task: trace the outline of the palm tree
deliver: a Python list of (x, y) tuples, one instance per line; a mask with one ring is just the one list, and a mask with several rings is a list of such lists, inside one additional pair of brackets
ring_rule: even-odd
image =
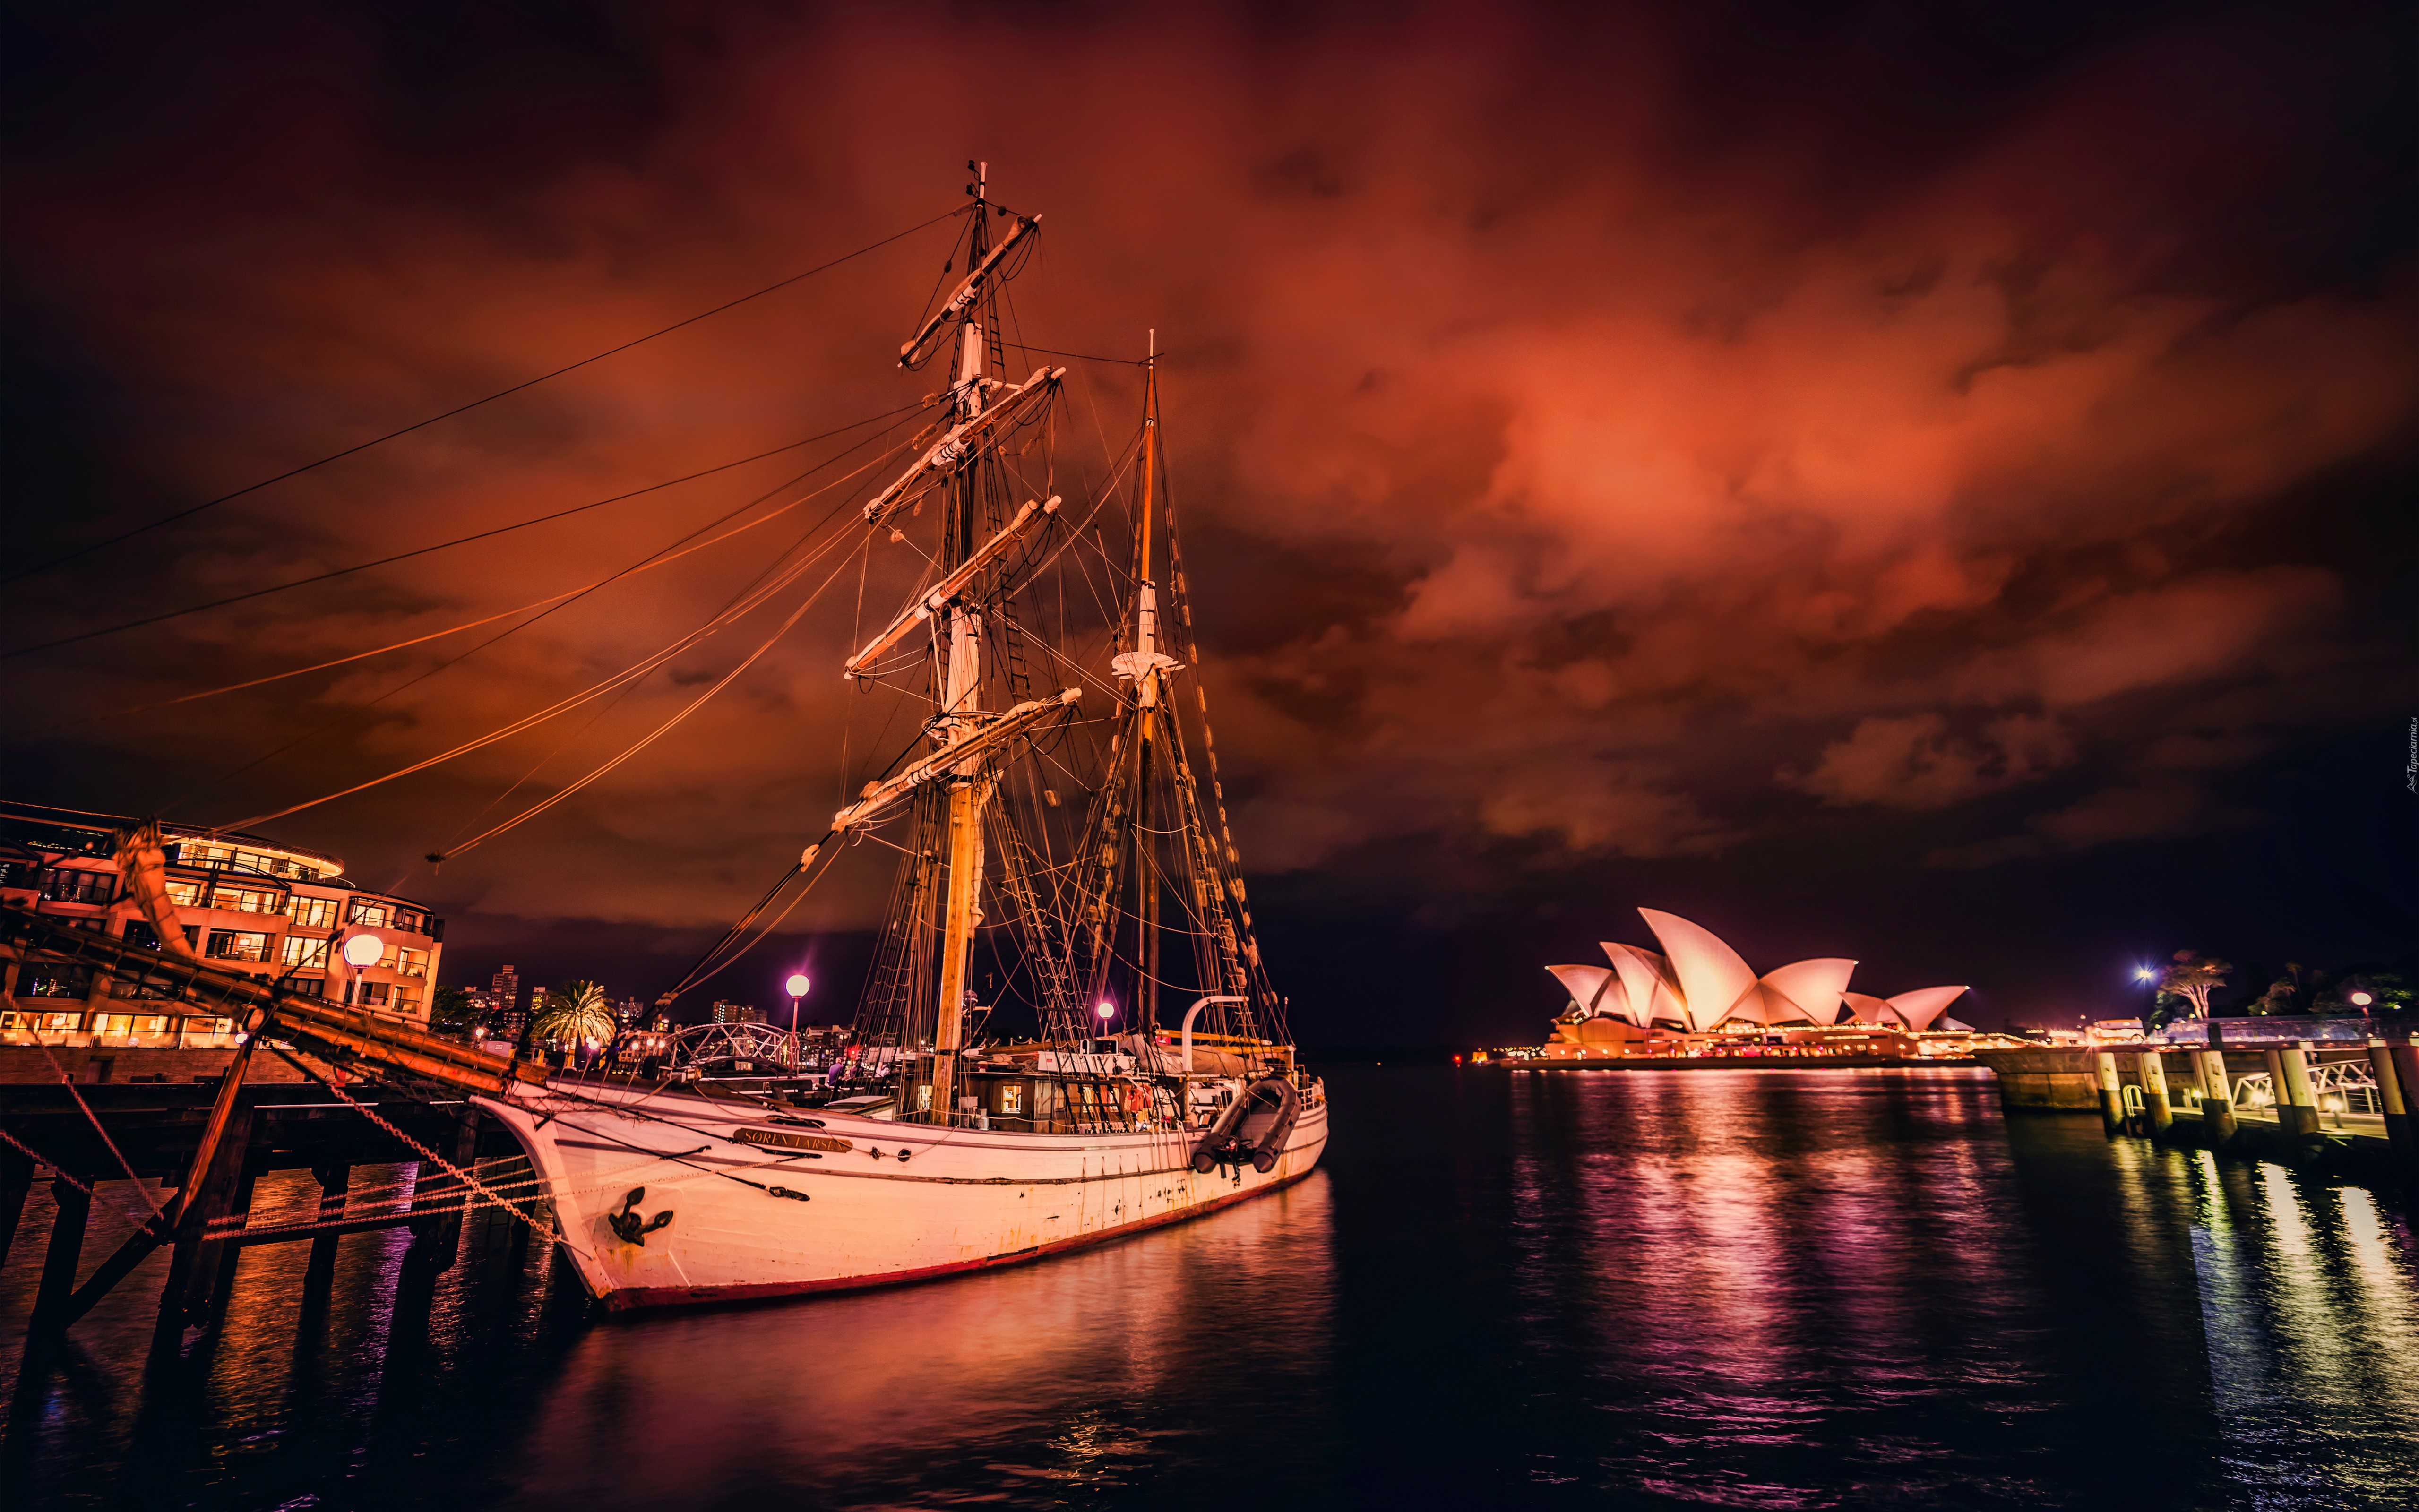
[(617, 1026), (602, 986), (593, 981), (575, 980), (545, 994), (532, 1023), (532, 1037), (572, 1042), (610, 1039)]

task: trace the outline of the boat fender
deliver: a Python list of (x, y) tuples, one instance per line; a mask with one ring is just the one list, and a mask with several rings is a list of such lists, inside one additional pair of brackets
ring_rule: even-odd
[(778, 1185), (765, 1188), (773, 1196), (803, 1201), (810, 1201), (811, 1197), (807, 1194)]
[(1271, 1076), (1255, 1085), (1251, 1091), (1256, 1093), (1266, 1087), (1274, 1088), (1279, 1099), (1279, 1110), (1275, 1119), (1253, 1149), (1249, 1160), (1259, 1174), (1270, 1174), (1284, 1151), (1299, 1117), (1301, 1106), (1299, 1091), (1285, 1077)]
[(897, 1152), (896, 1159), (902, 1163), (907, 1162), (910, 1158), (910, 1151), (902, 1146)]

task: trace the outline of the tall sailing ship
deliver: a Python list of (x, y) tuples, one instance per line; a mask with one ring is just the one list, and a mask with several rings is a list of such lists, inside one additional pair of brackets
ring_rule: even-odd
[[(1144, 363), (1140, 433), (1092, 498), (1070, 501), (1047, 487), (1065, 367), (1006, 374), (1000, 295), (1029, 252), (1040, 221), (994, 207), (977, 170), (963, 279), (900, 350), (902, 369), (948, 368), (914, 463), (863, 506), (863, 529), (915, 547), (931, 563), (901, 609), (838, 669), (852, 684), (910, 688), (927, 714), (914, 746), (837, 813), (793, 873), (798, 887), (885, 856), (897, 864), (879, 947), (847, 1048), (809, 1077), (659, 1079), (640, 1074), (554, 1077), (478, 1101), (523, 1144), (556, 1216), (560, 1242), (592, 1294), (614, 1309), (869, 1287), (1026, 1260), (1200, 1214), (1271, 1192), (1310, 1173), (1325, 1147), (1329, 1115), (1321, 1083), (1302, 1069), (1263, 965), (1214, 768), (1196, 769), (1194, 749), (1208, 755), (1208, 702), (1190, 669), (1192, 620), (1161, 448), (1156, 355)], [(1009, 996), (1030, 1010), (1039, 1032), (1011, 1041), (986, 1037), (993, 1009)], [(1078, 575), (1102, 594), (1089, 626), (1068, 592)]]

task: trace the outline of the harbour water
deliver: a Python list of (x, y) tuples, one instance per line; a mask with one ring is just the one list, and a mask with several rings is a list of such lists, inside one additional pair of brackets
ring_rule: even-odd
[[(12, 1507), (877, 1508), (988, 1504), (1053, 1507), (1649, 1506), (2399, 1507), (2419, 1479), (2419, 1257), (2409, 1215), (2364, 1188), (2103, 1134), (2096, 1119), (2003, 1116), (1986, 1072), (1534, 1072), (1418, 1066), (1333, 1067), (1337, 1132), (1321, 1170), (1283, 1195), (1097, 1251), (927, 1288), (594, 1323), (545, 1248), (478, 1231), (423, 1316), (390, 1317), (404, 1236), (350, 1235), (324, 1306), (300, 1305), (305, 1245), (247, 1253), (223, 1330), (169, 1364), (144, 1363), (156, 1275), (139, 1273), (76, 1328), (69, 1353), (12, 1397), (0, 1499)], [(14, 1381), (49, 1209), (39, 1188), (0, 1287), (0, 1372)], [(96, 1204), (87, 1263), (127, 1228), (122, 1182)], [(258, 1204), (316, 1200), (307, 1172), (263, 1180)]]

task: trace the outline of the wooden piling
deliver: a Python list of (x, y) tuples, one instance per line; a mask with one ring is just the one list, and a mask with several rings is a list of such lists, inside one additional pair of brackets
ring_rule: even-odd
[(2397, 1165), (2407, 1178), (2419, 1177), (2419, 1129), (2414, 1129), (2409, 1103), (2412, 1088), (2406, 1083), (2392, 1046), (2380, 1039), (2368, 1041), (2367, 1053), (2391, 1148)]
[(2406, 1168), (2411, 1181), (2419, 1184), (2419, 1036), (2407, 1036), (2396, 1041), (2388, 1041), (2388, 1057), (2395, 1072), (2395, 1078), (2405, 1103), (2406, 1126), (2411, 1134), (2410, 1165)]
[(34, 1309), (28, 1329), (29, 1337), (37, 1337), (63, 1331), (67, 1323), (66, 1309), (72, 1294), (89, 1214), (90, 1194), (61, 1176), (51, 1183), (55, 1211)]
[[(419, 1163), (413, 1207), (417, 1213), (435, 1209), (451, 1209), (413, 1220), (414, 1238), (405, 1262), (434, 1274), (451, 1269), (458, 1256), (461, 1228), (461, 1202), (470, 1196), (468, 1189), (446, 1173), (444, 1165), (431, 1160)], [(458, 1110), (451, 1139), (436, 1147), (456, 1169), (467, 1170), (475, 1164), (479, 1113), (466, 1104)]]
[[(207, 1316), (212, 1322), (223, 1318), (243, 1251), (241, 1245), (224, 1240), (207, 1243), (203, 1254), (196, 1257), (197, 1270), (207, 1274)], [(256, 1164), (246, 1162), (228, 1208), (228, 1216), (250, 1213), (259, 1169)], [(202, 1284), (197, 1276), (197, 1288)]]
[(2172, 1110), (2161, 1053), (2155, 1050), (2146, 1050), (2137, 1055), (2137, 1075), (2141, 1085), (2148, 1133), (2153, 1139), (2165, 1139), (2170, 1136), (2173, 1123)]
[(2212, 1148), (2222, 1148), (2235, 1138), (2236, 1120), (2232, 1100), (2232, 1089), (2222, 1048), (2194, 1053), (2200, 1077), (2201, 1105), (2204, 1141)]
[(5, 1268), (33, 1180), (34, 1162), (30, 1157), (13, 1149), (0, 1150), (0, 1268)]
[[(324, 1224), (342, 1220), (346, 1211), (351, 1168), (348, 1164), (315, 1166), (312, 1171), (320, 1188), (317, 1219)], [(304, 1279), (305, 1297), (325, 1293), (332, 1285), (334, 1264), (342, 1235), (332, 1232), (323, 1232), (313, 1236)]]
[(2318, 1110), (2308, 1073), (2307, 1056), (2308, 1045), (2306, 1041), (2268, 1051), (2279, 1126), (2284, 1133), (2296, 1138), (2318, 1135), (2319, 1128)]
[(2115, 1055), (2107, 1051), (2100, 1051), (2094, 1056), (2099, 1083), (2101, 1108), (2106, 1132), (2113, 1134), (2122, 1131), (2125, 1121), (2125, 1112), (2118, 1066)]
[(207, 1165), (191, 1178), (176, 1214), (172, 1239), (174, 1248), (167, 1282), (162, 1291), (155, 1341), (162, 1344), (181, 1339), (183, 1328), (206, 1319), (223, 1244), (204, 1242), (208, 1222), (228, 1211), (246, 1165), (253, 1110), (230, 1101), (226, 1118), (217, 1121), (219, 1137), (197, 1153), (196, 1165)]

